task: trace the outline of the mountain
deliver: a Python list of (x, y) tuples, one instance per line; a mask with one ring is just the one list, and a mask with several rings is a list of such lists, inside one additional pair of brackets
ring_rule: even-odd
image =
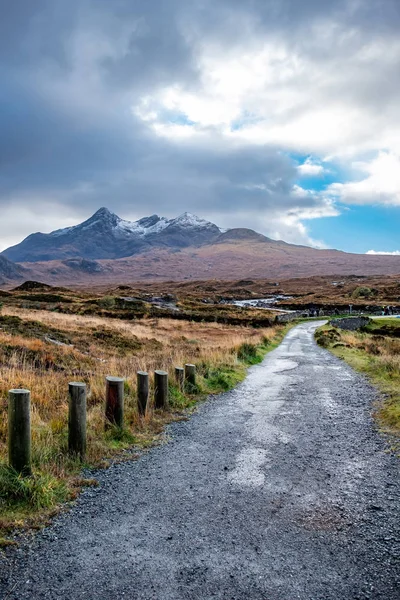
[(19, 265), (15, 264), (3, 256), (0, 256), (0, 284), (2, 284), (22, 279), (28, 275), (28, 270)]
[[(29, 236), (21, 243), (2, 252), (0, 268), (9, 275), (2, 278), (8, 281), (11, 276), (22, 278), (25, 272), (27, 277), (56, 285), (78, 285), (119, 284), (137, 281), (178, 281), (216, 279), (224, 280), (245, 279), (260, 279), (279, 280), (320, 275), (389, 275), (400, 274), (400, 256), (358, 255), (327, 249), (320, 250), (270, 239), (250, 229), (240, 228), (224, 231), (212, 223), (187, 213), (172, 220), (154, 215), (132, 222), (124, 220), (103, 207), (86, 221), (78, 225), (46, 234), (36, 233)], [(11, 263), (8, 259), (23, 263), (18, 265)]]
[(262, 242), (264, 243), (269, 242), (275, 244), (284, 244), (285, 242), (278, 241), (272, 240), (250, 229), (244, 228), (234, 228), (236, 229), (231, 229), (224, 232), (214, 241), (221, 244), (232, 242), (238, 242), (244, 240), (250, 242)]
[(387, 275), (400, 274), (400, 256), (383, 256), (350, 254), (334, 250), (317, 250), (309, 247), (299, 246), (256, 238), (235, 239), (235, 230), (232, 239), (221, 240), (200, 246), (181, 248), (154, 247), (145, 252), (141, 252), (133, 256), (110, 260), (97, 260), (93, 269), (84, 268), (85, 264), (72, 260), (29, 263), (23, 265), (35, 269), (37, 279), (54, 285), (63, 286), (75, 285), (84, 287), (92, 285), (125, 284), (141, 281), (187, 281), (215, 279), (229, 281), (243, 279), (266, 279), (270, 281), (286, 280), (298, 277), (309, 277), (319, 275), (332, 275), (336, 281), (346, 275)]
[(171, 220), (154, 215), (132, 222), (124, 220), (105, 208), (101, 208), (91, 217), (79, 225), (54, 231), (48, 234), (38, 233), (31, 234), (20, 243), (3, 251), (3, 256), (16, 262), (33, 262), (81, 258), (90, 260), (113, 259), (135, 255), (140, 252), (147, 251), (155, 247), (182, 248), (201, 245), (216, 240), (221, 233), (220, 229), (214, 224), (187, 213)]

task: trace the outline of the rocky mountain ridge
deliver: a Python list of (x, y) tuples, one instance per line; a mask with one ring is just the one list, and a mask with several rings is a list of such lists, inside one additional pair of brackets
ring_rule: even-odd
[(185, 213), (174, 219), (168, 219), (154, 215), (131, 222), (125, 220), (103, 207), (83, 223), (70, 227), (54, 231), (48, 234), (38, 233), (31, 234), (20, 243), (3, 251), (2, 256), (15, 262), (33, 262), (81, 258), (91, 260), (123, 258), (155, 248), (183, 248), (192, 246), (196, 247), (216, 241), (224, 232), (214, 224), (189, 213)]

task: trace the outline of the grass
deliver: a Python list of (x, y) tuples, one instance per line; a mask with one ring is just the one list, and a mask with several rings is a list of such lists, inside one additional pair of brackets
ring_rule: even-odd
[[(5, 306), (0, 321), (0, 535), (6, 545), (9, 532), (16, 527), (30, 527), (46, 522), (46, 518), (61, 504), (76, 496), (82, 484), (80, 477), (82, 466), (97, 467), (106, 466), (111, 459), (135, 458), (135, 449), (145, 448), (157, 442), (167, 423), (184, 417), (207, 394), (228, 391), (245, 377), (247, 367), (258, 362), (280, 342), (288, 326), (277, 325), (266, 328), (257, 328), (217, 323), (207, 323), (148, 318), (131, 321), (88, 315), (67, 314)], [(7, 467), (7, 390), (19, 387), (31, 390), (32, 452), (33, 477), (22, 478)], [(87, 434), (88, 448), (84, 465), (67, 454), (68, 402), (68, 381), (84, 381), (88, 388)], [(145, 418), (139, 416), (136, 404), (136, 372), (140, 370), (152, 373), (156, 368), (169, 372), (169, 412), (154, 410), (151, 403)], [(104, 429), (104, 399), (106, 374), (125, 377), (125, 425), (123, 429)], [(182, 393), (174, 381), (174, 367), (192, 362), (197, 368), (197, 388)]]
[(370, 323), (365, 327), (363, 331), (370, 334), (386, 336), (393, 337), (400, 337), (400, 319), (395, 318), (375, 319), (371, 319)]
[(67, 500), (68, 495), (68, 490), (66, 484), (63, 480), (54, 477), (47, 473), (37, 473), (29, 477), (24, 477), (6, 465), (0, 465), (0, 488), (2, 491), (2, 498), (10, 505), (25, 507), (29, 507), (33, 509), (47, 509), (52, 507), (58, 502)]
[[(373, 321), (363, 331), (357, 332), (342, 331), (331, 326), (329, 324), (317, 330), (316, 335), (317, 342), (351, 365), (354, 369), (368, 376), (373, 384), (382, 392), (383, 399), (375, 409), (375, 416), (382, 430), (400, 440), (400, 319), (378, 319)], [(381, 332), (382, 327), (386, 327), (384, 336)], [(395, 442), (395, 446), (399, 446), (399, 442)]]

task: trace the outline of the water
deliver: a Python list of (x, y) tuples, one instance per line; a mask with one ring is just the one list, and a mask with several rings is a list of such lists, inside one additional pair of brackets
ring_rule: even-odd
[(282, 300), (292, 299), (292, 296), (281, 295), (277, 294), (267, 298), (252, 299), (244, 300), (235, 300), (231, 303), (235, 305), (235, 306), (246, 307), (262, 308), (267, 309), (271, 309), (271, 307), (277, 303)]

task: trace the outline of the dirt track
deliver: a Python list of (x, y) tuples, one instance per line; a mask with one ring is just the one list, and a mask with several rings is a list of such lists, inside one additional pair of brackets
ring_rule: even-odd
[(245, 382), (234, 391), (207, 401), (190, 420), (169, 427), (170, 442), (145, 454), (138, 462), (120, 464), (97, 474), (101, 487), (86, 490), (71, 511), (61, 516), (30, 545), (10, 553), (1, 568), (0, 597), (10, 599), (149, 599), (166, 600), (219, 598), (233, 600), (352, 600), (364, 598), (392, 600), (400, 599), (399, 460), (384, 452), (384, 442), (375, 431), (369, 412), (376, 394), (363, 378), (313, 342), (314, 323), (306, 323), (292, 330), (278, 349), (268, 355), (263, 364), (252, 368)]

